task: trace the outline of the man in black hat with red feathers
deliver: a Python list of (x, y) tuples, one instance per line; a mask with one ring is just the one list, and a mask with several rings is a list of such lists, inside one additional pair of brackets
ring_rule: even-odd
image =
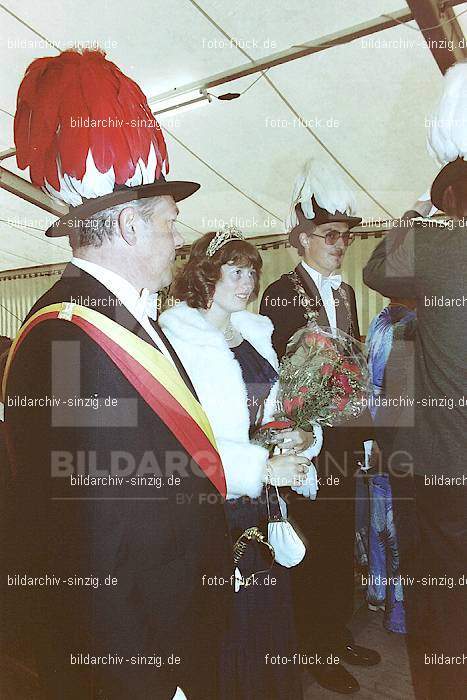
[[(304, 496), (289, 495), (289, 511), (306, 539), (308, 551), (302, 563), (293, 569), (296, 618), (301, 647), (305, 653), (316, 653), (317, 662), (311, 671), (323, 687), (345, 694), (358, 691), (359, 684), (340, 662), (363, 666), (370, 666), (379, 663), (379, 653), (355, 644), (347, 625), (353, 613), (354, 579), (355, 503), (355, 472), (359, 469), (357, 461), (362, 460), (363, 441), (371, 437), (371, 430), (363, 417), (351, 424), (323, 429), (323, 444), (320, 454), (314, 459), (320, 481), (315, 503)], [(310, 161), (295, 182), (288, 225), (290, 242), (297, 250), (302, 259), (296, 268), (271, 284), (265, 291), (261, 302), (260, 313), (269, 316), (274, 326), (272, 341), (279, 358), (284, 355), (288, 341), (296, 331), (306, 325), (310, 313), (315, 314), (318, 325), (334, 330), (338, 329), (358, 340), (360, 336), (354, 290), (338, 274), (347, 248), (353, 240), (352, 228), (360, 224), (361, 218), (351, 215), (354, 205), (352, 193), (338, 175), (325, 165)], [(306, 432), (303, 436), (304, 444), (295, 447), (306, 448)]]
[(185, 370), (157, 323), (155, 294), (170, 283), (175, 250), (184, 242), (176, 227), (177, 202), (194, 193), (200, 185), (190, 182), (166, 182), (161, 171), (167, 160), (164, 138), (139, 87), (99, 52), (68, 52), (32, 62), (19, 89), (15, 128), (18, 165), (30, 168), (31, 181), (72, 208), (47, 231), (48, 236), (69, 235), (73, 256), (61, 279), (32, 308), (9, 355), (4, 390), (13, 475), (9, 495), (11, 523), (7, 540), (5, 614), (18, 615), (22, 640), (29, 642), (44, 699), (51, 700), (97, 698), (112, 700), (189, 698), (216, 698), (215, 659), (231, 568), (223, 509), (225, 478), (210, 427)]

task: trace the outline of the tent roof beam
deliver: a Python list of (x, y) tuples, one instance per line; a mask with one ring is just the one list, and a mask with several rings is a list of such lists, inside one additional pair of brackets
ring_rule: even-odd
[(68, 207), (57, 202), (40, 189), (24, 179), (4, 168), (0, 166), (0, 188), (4, 189), (26, 201), (27, 201), (56, 216), (60, 216), (68, 212)]
[(406, 0), (419, 27), (440, 70), (444, 74), (448, 68), (457, 62), (467, 59), (467, 49), (464, 35), (452, 7), (460, 3), (435, 0)]
[[(258, 61), (249, 62), (228, 70), (184, 85), (151, 97), (149, 101), (152, 107), (157, 102), (199, 90), (208, 90), (246, 76), (261, 72), (273, 67), (293, 61), (312, 54), (317, 53), (396, 26), (416, 19), (412, 9), (406, 8), (367, 21), (318, 38), (283, 51), (272, 54)], [(454, 16), (451, 6), (462, 4), (466, 0), (450, 0), (449, 6), (444, 9), (445, 20), (450, 12)], [(439, 18), (440, 12), (434, 0), (413, 0), (407, 4), (425, 5), (429, 3), (435, 4)], [(436, 20), (433, 24), (439, 24), (443, 19)], [(462, 33), (459, 26), (460, 37)]]

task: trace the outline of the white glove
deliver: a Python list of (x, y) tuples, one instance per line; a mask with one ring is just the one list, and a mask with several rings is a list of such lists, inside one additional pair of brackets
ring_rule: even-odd
[(311, 459), (319, 454), (321, 450), (323, 442), (323, 432), (322, 427), (318, 423), (314, 423), (312, 427), (315, 439), (311, 446), (299, 454), (309, 459)]
[[(306, 478), (300, 486), (291, 486), (292, 490), (301, 495), (312, 500), (316, 500), (317, 491), (319, 487), (318, 482), (316, 468), (312, 462), (309, 467), (309, 470)], [(306, 450), (300, 453), (300, 456), (303, 456), (311, 460), (314, 457), (318, 455), (321, 450), (323, 442), (323, 434), (322, 427), (316, 423), (313, 426), (313, 431), (315, 439), (311, 446)]]
[(364, 454), (364, 464), (358, 463), (362, 471), (367, 471), (372, 468), (372, 464), (370, 464), (370, 459), (373, 447), (373, 440), (368, 440), (363, 442)]
[[(317, 473), (314, 464), (310, 464), (308, 472), (305, 480), (302, 480), (302, 485), (293, 486), (289, 487), (298, 494), (310, 499), (311, 500), (315, 500), (319, 486), (318, 487)], [(307, 450), (302, 454), (306, 454)]]

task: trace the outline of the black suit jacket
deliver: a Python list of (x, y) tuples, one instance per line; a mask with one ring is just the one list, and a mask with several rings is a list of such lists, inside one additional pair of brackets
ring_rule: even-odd
[[(347, 476), (354, 476), (357, 462), (363, 459), (362, 440), (371, 439), (373, 431), (369, 414), (366, 410), (360, 419), (349, 424), (332, 428), (323, 428), (323, 448), (315, 461), (318, 470), (323, 477), (332, 474)], [(272, 339), (273, 345), (279, 357), (284, 355), (287, 343), (296, 331), (306, 325), (305, 307), (293, 284), (291, 277), (292, 273), (287, 273), (267, 287), (263, 295), (260, 307), (260, 313), (269, 317), (274, 325)], [(341, 283), (349, 301), (350, 315), (337, 289), (332, 291), (336, 305), (336, 320), (338, 328), (360, 341), (360, 335), (354, 289), (346, 283)], [(300, 263), (294, 270), (299, 277), (312, 302), (311, 310), (318, 310), (317, 322), (322, 327), (329, 327), (329, 320), (316, 285)]]
[[(190, 699), (215, 697), (214, 682), (219, 633), (225, 621), (221, 611), (227, 608), (229, 586), (207, 585), (209, 577), (230, 577), (231, 552), (224, 515), (223, 499), (199, 467), (190, 461), (186, 451), (101, 349), (78, 328), (62, 320), (49, 320), (32, 329), (17, 353), (9, 377), (7, 391), (11, 405), (16, 397), (60, 399), (60, 406), (6, 406), (6, 423), (13, 448), (14, 474), (10, 494), (10, 526), (7, 539), (8, 573), (61, 578), (61, 585), (7, 588), (7, 610), (25, 609), (23, 638), (32, 639), (46, 700), (61, 698), (170, 699), (179, 684)], [(36, 304), (29, 315), (48, 304), (70, 300), (91, 306), (154, 345), (142, 327), (103, 285), (83, 271), (70, 264), (61, 279)], [(70, 475), (117, 475), (125, 479), (121, 485), (72, 486)], [(69, 663), (81, 653), (124, 659), (95, 666)], [(101, 400), (99, 407), (74, 407), (78, 397)], [(140, 476), (154, 476), (153, 484), (137, 485)], [(169, 476), (179, 476), (181, 484), (169, 483)], [(116, 585), (104, 585), (107, 576), (117, 580)], [(155, 659), (144, 665), (143, 657)]]

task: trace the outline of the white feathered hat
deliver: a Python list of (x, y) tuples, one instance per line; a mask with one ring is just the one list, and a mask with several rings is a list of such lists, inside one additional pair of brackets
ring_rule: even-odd
[(292, 199), (288, 216), (286, 220), (286, 229), (289, 233), (290, 244), (297, 247), (299, 234), (310, 230), (313, 225), (334, 222), (343, 222), (348, 224), (350, 229), (361, 224), (362, 219), (353, 215), (355, 208), (355, 200), (354, 195), (338, 171), (327, 164), (310, 158), (304, 165), (293, 186)]
[(461, 62), (451, 67), (445, 74), (443, 93), (435, 113), (430, 120), (430, 126), (427, 136), (428, 153), (443, 167), (433, 183), (431, 190), (431, 201), (441, 210), (444, 191), (447, 186), (457, 180), (467, 178), (467, 62)]

